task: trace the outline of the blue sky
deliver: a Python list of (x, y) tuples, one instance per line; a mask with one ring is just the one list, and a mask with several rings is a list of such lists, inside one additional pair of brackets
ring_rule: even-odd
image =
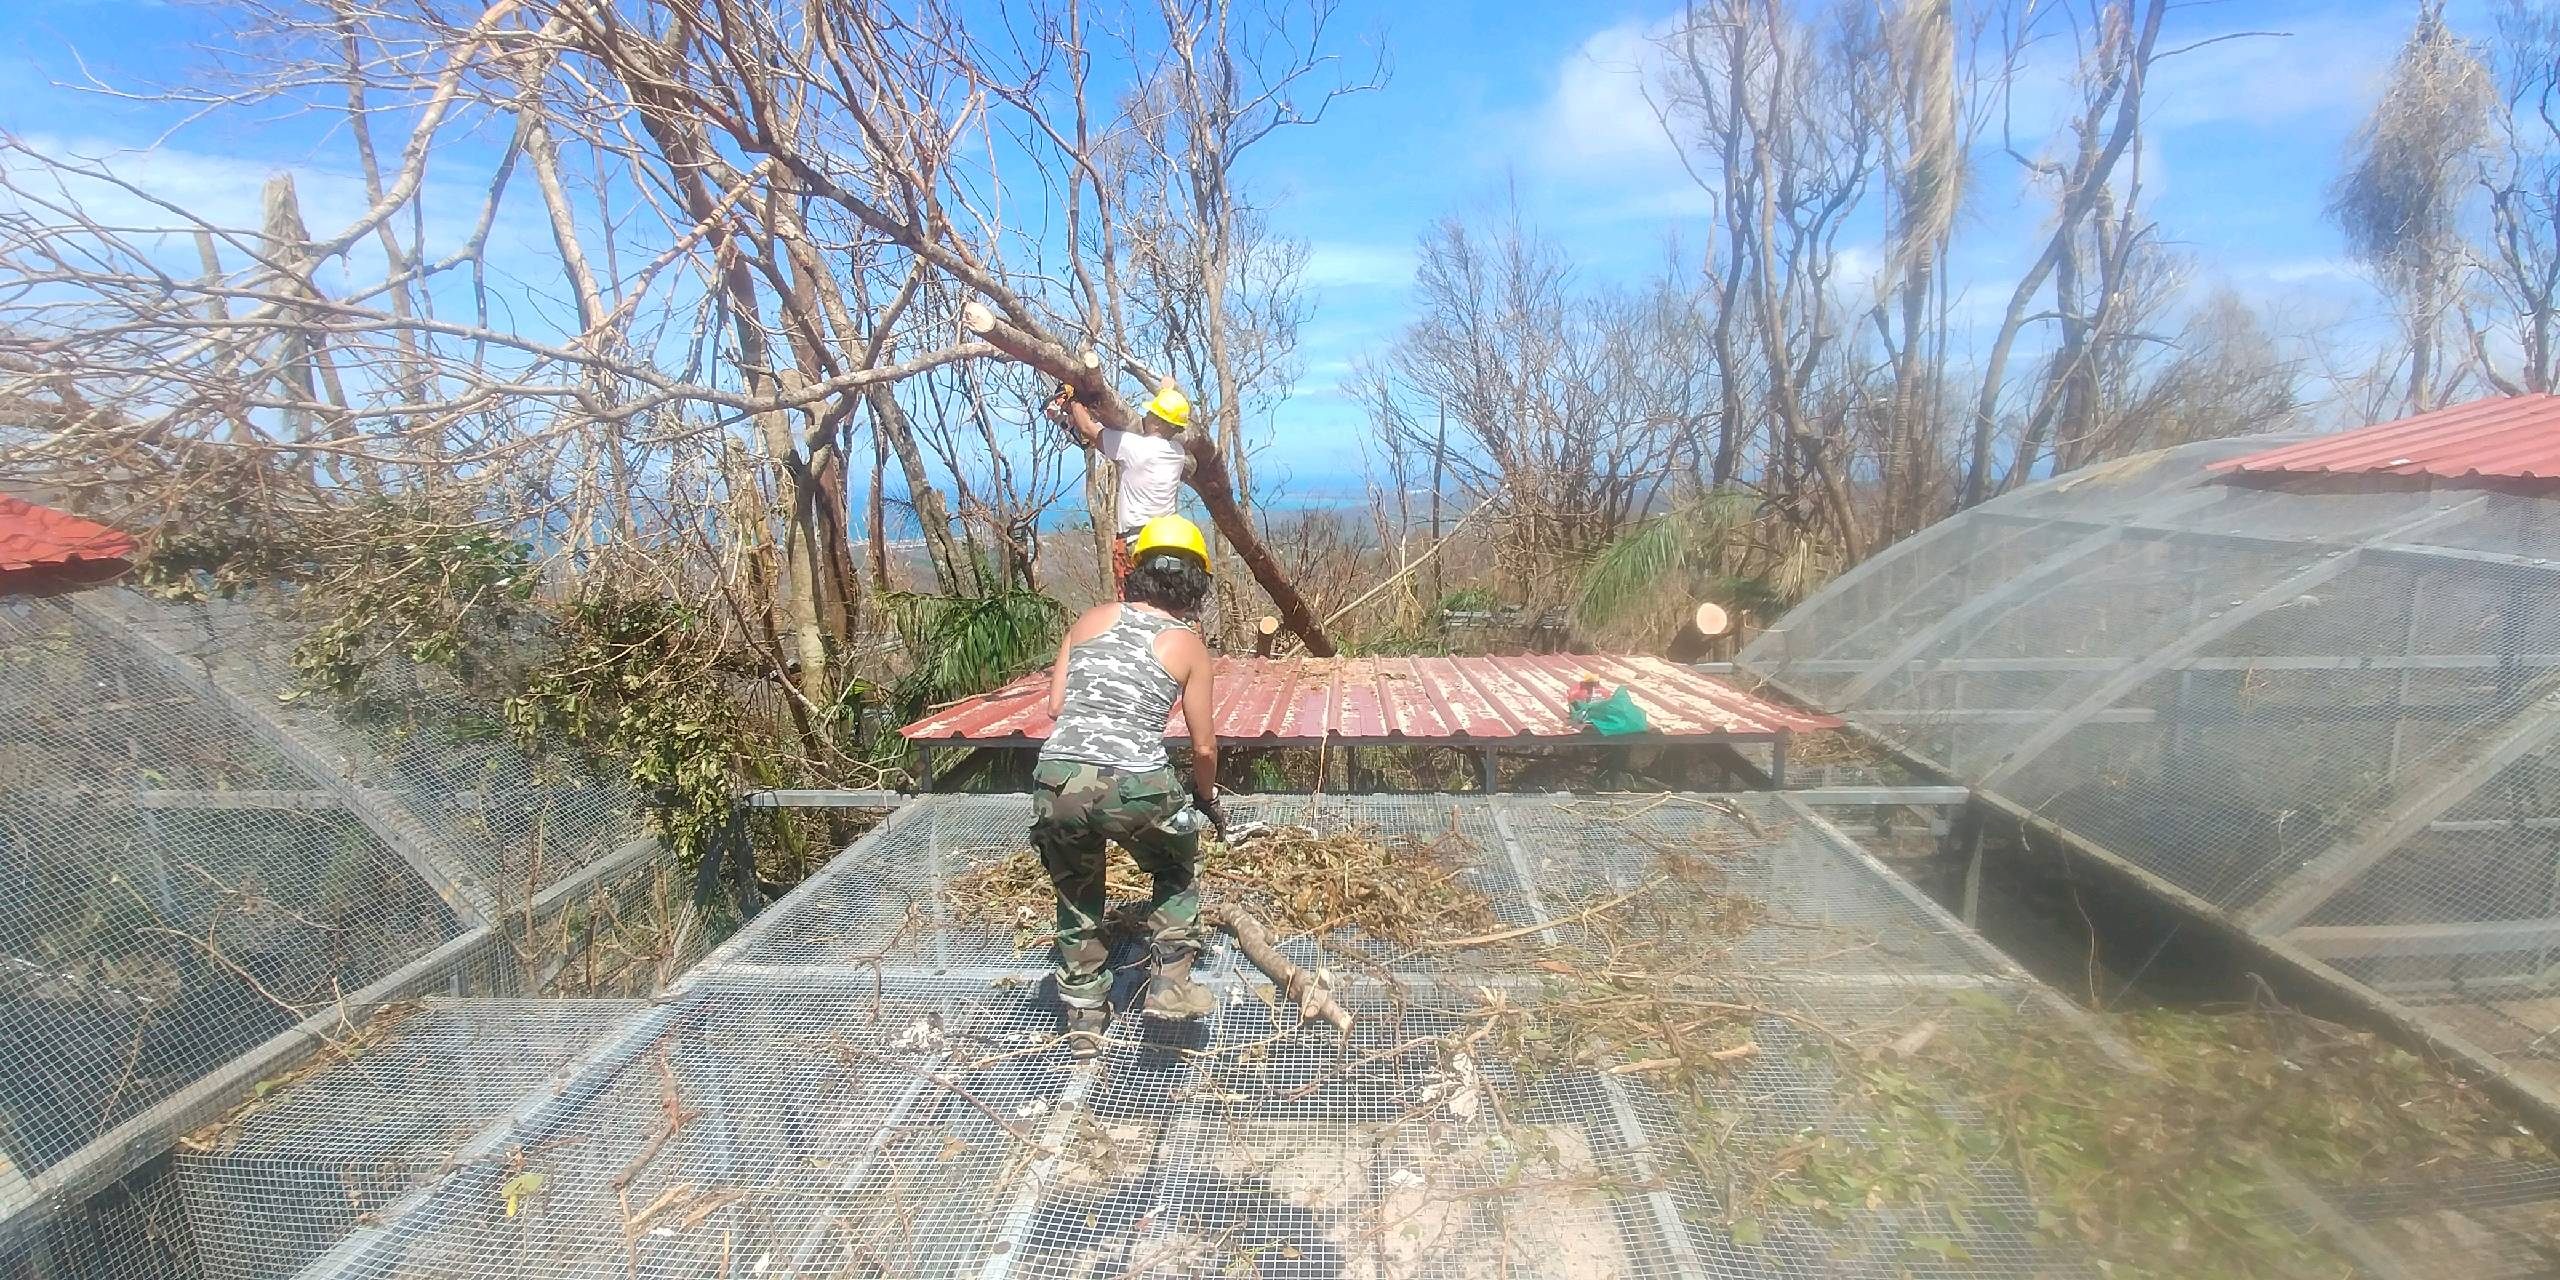
[[(1665, 239), (1697, 216), (1697, 197), (1640, 95), (1645, 40), (1676, 12), (1676, 5), (1414, 7), (1385, 23), (1396, 74), (1387, 91), (1342, 103), (1331, 135), (1299, 134), (1266, 154), (1260, 178), (1281, 203), (1281, 223), (1311, 240), (1320, 311), (1309, 336), (1307, 384), (1281, 415), (1277, 454), (1313, 458), (1358, 437), (1360, 419), (1334, 385), (1352, 357), (1390, 341), (1402, 323), (1415, 239), (1439, 215), (1492, 211), (1515, 189), (1529, 219), (1564, 244), (1589, 274), (1604, 277), (1644, 270), (1659, 260)], [(2320, 210), (2340, 153), (2412, 19), (2413, 4), (2236, 0), (2173, 7), (2164, 49), (2242, 30), (2290, 33), (2213, 44), (2166, 61), (2153, 88), (2153, 134), (2143, 157), (2143, 183), (2165, 235), (2193, 260), (2198, 285), (2226, 284), (2306, 332), (2369, 335), (2381, 316)], [(2044, 199), (2026, 193), (2008, 161), (1983, 157), (1973, 176), (1955, 269), (1976, 306), (2003, 304), (2020, 265), (2040, 243)], [(2480, 15), (2456, 5), (2456, 23), (2480, 31)]]
[[(1562, 243), (1587, 275), (1609, 279), (1645, 269), (1699, 212), (1699, 201), (1644, 106), (1639, 87), (1647, 39), (1677, 11), (1676, 3), (1580, 5), (1524, 0), (1468, 5), (1347, 0), (1339, 30), (1348, 41), (1383, 35), (1394, 69), (1386, 89), (1338, 102), (1324, 126), (1278, 135), (1255, 155), (1250, 175), (1283, 231), (1308, 240), (1315, 318), (1305, 337), (1306, 376), (1277, 416), (1267, 462), (1316, 489), (1356, 478), (1360, 419), (1337, 386), (1354, 358), (1390, 342), (1403, 321), (1416, 239), (1439, 216), (1488, 212), (1515, 190), (1527, 219)], [(2378, 76), (2407, 28), (2414, 4), (2232, 0), (2174, 6), (2166, 48), (2243, 30), (2291, 33), (2217, 43), (2168, 61), (2153, 85), (2153, 133), (2143, 158), (2144, 184), (2165, 233), (2194, 259), (2198, 284), (2227, 283), (2302, 331), (2371, 334), (2379, 314), (2319, 211), (2346, 134), (2372, 101)], [(219, 14), (134, 0), (0, 0), (21, 40), (0, 66), (0, 128), (91, 145), (145, 146), (170, 118), (54, 86), (77, 74), (71, 48), (111, 81), (177, 80), (223, 43)], [(308, 126), (234, 119), (188, 127), (149, 168), (149, 181), (205, 203), (249, 207), (266, 168), (310, 164), (316, 147)], [(1955, 270), (1969, 302), (1996, 307), (2038, 235), (2041, 208), (2005, 161), (1987, 160), (1975, 173)], [(314, 226), (327, 226), (347, 184), (305, 183)], [(528, 203), (520, 232), (528, 250), (544, 243), (538, 215)], [(2477, 32), (2486, 25), (2478, 2), (2454, 9), (2456, 24)]]

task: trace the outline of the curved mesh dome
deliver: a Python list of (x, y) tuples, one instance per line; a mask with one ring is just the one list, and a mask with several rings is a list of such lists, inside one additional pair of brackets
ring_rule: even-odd
[(2208, 465), (2267, 445), (2264, 439), (2199, 443), (2073, 474), (1960, 514), (1883, 553), (1802, 606), (1740, 655), (1741, 668), (2055, 824), (2434, 1018), (2441, 1029), (2549, 1086), (2560, 1076), (2560, 685), (2560, 489), (2366, 476), (2223, 477)]
[(292, 698), (291, 627), (240, 603), (177, 604), (117, 589), (0, 600), (0, 1026), (0, 1250), (57, 1210), (130, 1173), (208, 1115), (367, 1008), (416, 992), (654, 991), (665, 978), (601, 973), (585, 953), (572, 973), (562, 955), (611, 930), (625, 906), (666, 897), (630, 791), (565, 757), (527, 754), (423, 672), (401, 672), (400, 717), (352, 721)]

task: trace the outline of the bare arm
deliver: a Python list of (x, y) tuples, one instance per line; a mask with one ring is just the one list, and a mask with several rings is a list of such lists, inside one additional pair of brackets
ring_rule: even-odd
[(1064, 710), (1069, 654), (1074, 642), (1074, 630), (1072, 626), (1061, 640), (1056, 658), (1052, 666), (1045, 705), (1047, 713), (1053, 721)]
[(1067, 423), (1088, 448), (1098, 446), (1103, 427), (1094, 417), (1090, 409), (1078, 400), (1070, 399), (1065, 403)]
[(1185, 629), (1168, 631), (1161, 637), (1162, 656), (1181, 685), (1181, 708), (1193, 747), (1192, 790), (1215, 820), (1214, 799), (1216, 792), (1218, 742), (1214, 725), (1214, 664), (1197, 634)]

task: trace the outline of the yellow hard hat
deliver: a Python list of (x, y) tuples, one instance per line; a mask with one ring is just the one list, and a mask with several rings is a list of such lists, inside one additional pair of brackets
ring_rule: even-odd
[(1169, 550), (1184, 552), (1197, 559), (1204, 569), (1211, 567), (1205, 539), (1201, 531), (1192, 521), (1178, 515), (1155, 517), (1142, 526), (1131, 547), (1130, 560), (1135, 563), (1153, 552)]
[(1177, 388), (1166, 386), (1144, 405), (1144, 412), (1161, 419), (1179, 429), (1187, 429), (1190, 412), (1190, 402)]

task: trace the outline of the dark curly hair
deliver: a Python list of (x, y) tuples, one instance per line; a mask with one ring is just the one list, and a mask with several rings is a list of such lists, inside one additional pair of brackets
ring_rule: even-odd
[(1187, 616), (1195, 612), (1207, 595), (1211, 579), (1206, 568), (1187, 554), (1176, 552), (1159, 552), (1143, 557), (1134, 564), (1123, 582), (1122, 598), (1127, 601), (1153, 606), (1179, 616)]

